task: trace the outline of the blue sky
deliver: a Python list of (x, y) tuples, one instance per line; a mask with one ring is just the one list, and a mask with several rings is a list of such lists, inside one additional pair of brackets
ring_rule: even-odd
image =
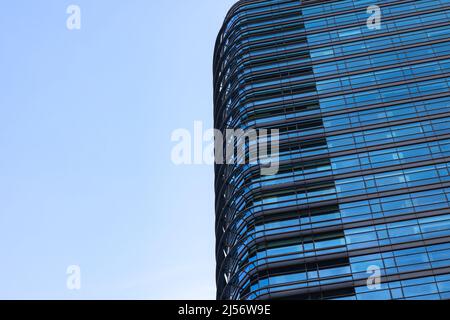
[[(0, 298), (47, 299), (213, 299), (215, 294), (213, 166), (174, 166), (171, 161), (171, 132), (178, 128), (193, 129), (194, 120), (202, 120), (206, 128), (212, 127), (212, 56), (215, 38), (225, 15), (234, 0), (54, 0), (32, 1), (17, 0), (0, 2)], [(81, 291), (71, 291), (66, 288), (66, 267), (78, 264), (81, 268)], [(66, 9), (71, 3), (81, 7), (81, 30), (69, 31), (66, 27)]]

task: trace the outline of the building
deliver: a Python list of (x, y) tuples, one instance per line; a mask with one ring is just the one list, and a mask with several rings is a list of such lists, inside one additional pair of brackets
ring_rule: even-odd
[[(216, 128), (275, 128), (280, 130), (280, 171), (274, 176), (260, 176), (254, 166), (215, 165), (217, 261), (217, 299), (450, 299), (450, 0), (345, 0), (339, 1), (241, 0), (232, 7), (218, 36), (214, 56), (214, 116)], [(380, 22), (373, 4), (381, 10)]]

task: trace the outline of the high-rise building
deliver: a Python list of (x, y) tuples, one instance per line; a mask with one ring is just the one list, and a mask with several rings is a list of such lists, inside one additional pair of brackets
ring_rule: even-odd
[(254, 165), (215, 165), (216, 213), (217, 299), (450, 299), (450, 0), (344, 0), (340, 1), (290, 0), (241, 0), (232, 7), (218, 36), (214, 56), (214, 115), (216, 128), (253, 128), (280, 129), (279, 173), (263, 177)]

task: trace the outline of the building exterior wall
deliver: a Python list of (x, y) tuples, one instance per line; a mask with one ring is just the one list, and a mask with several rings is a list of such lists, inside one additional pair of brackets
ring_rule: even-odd
[[(448, 299), (450, 295), (450, 0), (307, 1), (277, 0), (241, 0), (229, 11), (217, 40), (214, 56), (214, 119), (216, 128), (263, 128), (280, 130), (280, 171), (274, 176), (261, 176), (255, 165), (215, 165), (216, 214), (217, 299)], [(381, 29), (369, 28), (367, 7), (377, 5), (381, 10)], [(379, 269), (381, 283), (372, 282)]]

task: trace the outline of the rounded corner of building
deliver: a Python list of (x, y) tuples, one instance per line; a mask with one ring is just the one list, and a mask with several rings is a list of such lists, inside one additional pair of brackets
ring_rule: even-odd
[(227, 12), (220, 28), (217, 35), (215, 45), (215, 49), (214, 51), (216, 52), (221, 42), (221, 38), (226, 27), (230, 20), (234, 17), (243, 1), (244, 0), (238, 0), (233, 4)]

